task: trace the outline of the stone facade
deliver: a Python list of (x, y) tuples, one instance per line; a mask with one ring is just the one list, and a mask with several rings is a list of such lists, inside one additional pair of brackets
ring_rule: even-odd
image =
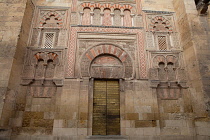
[[(133, 140), (145, 139), (160, 140), (210, 140), (210, 80), (209, 17), (208, 0), (135, 0), (88, 0), (12, 0), (0, 2), (1, 9), (0, 46), (0, 139), (5, 140), (61, 140), (110, 139)], [(99, 115), (106, 115), (106, 130), (110, 121), (110, 117), (119, 120), (119, 135), (94, 135), (95, 130), (102, 129), (100, 121), (95, 121)], [(102, 93), (105, 87), (100, 87), (96, 90), (96, 81), (114, 81), (117, 86), (112, 85), (106, 89), (106, 114), (101, 113), (104, 103), (104, 95), (97, 96), (96, 92)], [(118, 114), (114, 116), (108, 114), (110, 110), (116, 112), (115, 106), (119, 108)], [(97, 103), (101, 109), (95, 108)], [(111, 95), (107, 93), (116, 90)], [(118, 91), (119, 97), (114, 94)], [(114, 131), (113, 127), (108, 129)]]

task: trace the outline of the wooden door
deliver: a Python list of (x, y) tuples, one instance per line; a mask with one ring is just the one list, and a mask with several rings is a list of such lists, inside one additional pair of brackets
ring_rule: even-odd
[(120, 135), (120, 104), (119, 85), (119, 81), (115, 80), (95, 80), (94, 83), (94, 90), (93, 109), (93, 135)]

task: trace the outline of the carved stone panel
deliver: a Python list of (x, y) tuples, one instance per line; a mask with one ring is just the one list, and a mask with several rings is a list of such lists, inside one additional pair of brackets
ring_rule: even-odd
[(49, 80), (50, 81), (44, 81), (44, 84), (42, 81), (38, 80), (34, 81), (29, 87), (29, 94), (34, 97), (51, 97), (55, 95), (57, 89), (56, 86), (53, 81)]
[(50, 7), (52, 8), (48, 8), (38, 7), (36, 10), (35, 14), (37, 14), (34, 17), (32, 27), (32, 34), (30, 38), (30, 46), (36, 47), (49, 48), (54, 48), (58, 46), (65, 46), (67, 45), (66, 40), (67, 35), (67, 31), (69, 27), (67, 25), (70, 20), (69, 21), (68, 12), (68, 8), (63, 8), (57, 9)]
[(104, 78), (131, 78), (135, 75), (134, 74), (133, 62), (129, 54), (122, 49), (116, 46), (112, 45), (99, 45), (90, 49), (83, 54), (80, 60), (80, 66), (81, 76), (84, 77)]
[(149, 31), (158, 32), (173, 32), (174, 30), (174, 26), (173, 15), (171, 14), (157, 14), (147, 13), (146, 17), (147, 16), (146, 20), (147, 18), (147, 28)]
[(164, 12), (164, 13), (152, 11), (145, 11), (146, 13), (146, 31), (147, 49), (150, 50), (166, 51), (173, 50), (180, 50), (179, 40), (177, 31), (176, 31), (174, 19), (174, 14), (171, 12)]
[(166, 100), (171, 99), (169, 100), (177, 99), (181, 97), (181, 88), (178, 84), (177, 86), (177, 83), (170, 83), (170, 85), (167, 83), (160, 83), (158, 87), (157, 88), (157, 94), (158, 98), (164, 99), (168, 99)]
[(154, 88), (156, 88), (158, 98), (163, 99), (177, 99), (181, 97), (182, 95), (181, 89), (186, 88), (186, 82), (184, 69), (182, 65), (181, 52), (150, 52), (150, 61), (152, 62), (150, 65), (149, 74), (149, 78), (151, 83), (151, 87)]
[[(64, 78), (64, 60), (65, 54), (64, 49), (42, 49), (32, 48), (28, 48), (27, 51), (25, 61), (26, 59), (22, 74), (22, 84), (24, 85), (28, 85), (32, 83), (33, 83), (34, 80), (40, 80), (43, 82), (47, 80), (57, 81), (59, 78), (60, 80)], [(55, 84), (58, 82), (54, 82)]]
[(91, 77), (98, 78), (113, 78), (117, 79), (123, 77), (124, 69), (122, 62), (117, 58), (113, 56), (109, 55), (102, 55), (100, 56), (95, 58), (92, 63), (91, 66), (90, 70), (91, 76)]
[(39, 16), (37, 20), (37, 25), (38, 27), (47, 28), (63, 28), (66, 24), (66, 18), (67, 12), (66, 10), (50, 9), (40, 9), (39, 14)]

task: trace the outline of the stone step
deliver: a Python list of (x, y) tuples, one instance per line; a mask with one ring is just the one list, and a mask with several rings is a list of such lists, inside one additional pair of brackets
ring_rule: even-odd
[(90, 140), (128, 140), (128, 137), (126, 136), (114, 135), (104, 136), (98, 135), (94, 135), (96, 136), (89, 136), (85, 139)]

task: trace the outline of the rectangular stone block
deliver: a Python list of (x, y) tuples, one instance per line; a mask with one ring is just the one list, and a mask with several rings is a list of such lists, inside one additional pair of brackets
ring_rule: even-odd
[(67, 128), (68, 126), (68, 121), (66, 120), (54, 120), (54, 122), (53, 127), (56, 128)]
[(80, 128), (76, 130), (78, 131), (78, 135), (88, 136), (87, 135), (87, 128)]
[(87, 120), (88, 118), (88, 113), (81, 112), (80, 115), (80, 120)]
[(198, 135), (207, 136), (209, 136), (210, 138), (210, 128), (208, 127), (196, 127), (196, 131)]
[(44, 112), (44, 119), (54, 119), (55, 118), (55, 114), (57, 113), (54, 112)]
[(44, 113), (42, 112), (34, 112), (26, 111), (25, 113), (24, 111), (23, 117), (23, 121), (22, 126), (25, 127), (29, 127), (31, 123), (31, 119), (43, 119), (44, 117)]
[(75, 128), (53, 128), (53, 135), (56, 136), (76, 136), (77, 134), (77, 129)]
[(185, 122), (182, 120), (165, 120), (165, 126), (171, 127), (175, 126), (179, 126), (180, 127), (186, 126), (186, 122)]
[(144, 121), (139, 120), (137, 121), (135, 121), (135, 128), (146, 127), (156, 127), (157, 125), (155, 120), (150, 121), (142, 120)]
[(77, 120), (67, 120), (67, 128), (76, 128), (77, 126)]
[(179, 127), (164, 127), (161, 131), (161, 135), (181, 135), (181, 131)]
[(137, 113), (127, 113), (125, 119), (128, 120), (139, 120), (139, 114)]
[(32, 123), (31, 126), (34, 127), (40, 127), (49, 128), (53, 128), (53, 120), (43, 119), (32, 119)]
[(206, 127), (210, 128), (210, 121), (196, 121), (195, 124), (196, 127)]
[(157, 135), (156, 128), (152, 127), (154, 128), (149, 127), (151, 128), (143, 128), (143, 135), (148, 136), (156, 136)]
[(144, 120), (159, 120), (160, 116), (159, 117), (159, 113), (142, 113), (143, 119)]

